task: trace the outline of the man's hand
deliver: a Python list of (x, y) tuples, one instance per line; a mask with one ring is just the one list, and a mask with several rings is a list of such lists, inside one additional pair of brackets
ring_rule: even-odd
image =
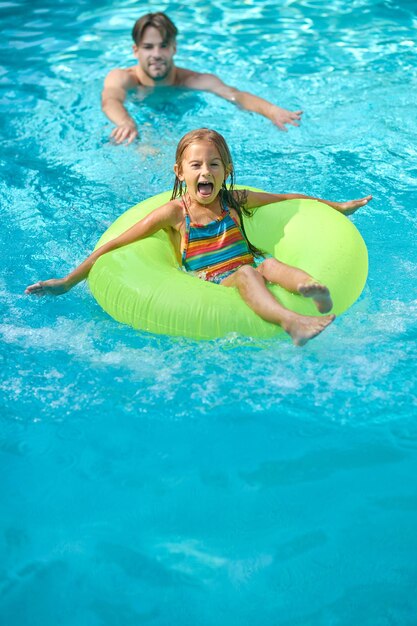
[(134, 122), (128, 122), (118, 125), (111, 133), (110, 137), (113, 142), (117, 144), (126, 143), (127, 146), (132, 143), (138, 136), (138, 131), (136, 126)]
[(268, 116), (271, 121), (282, 131), (287, 131), (285, 124), (290, 124), (297, 127), (299, 126), (299, 122), (303, 113), (303, 110), (294, 111), (290, 111), (282, 108), (275, 105), (272, 105), (270, 114)]

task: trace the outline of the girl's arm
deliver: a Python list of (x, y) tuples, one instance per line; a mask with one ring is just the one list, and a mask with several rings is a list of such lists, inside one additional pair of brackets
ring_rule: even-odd
[(337, 202), (300, 194), (276, 194), (246, 190), (247, 198), (245, 205), (248, 209), (266, 205), (267, 204), (294, 199), (308, 199), (317, 200), (326, 204), (338, 211), (346, 215), (349, 215), (355, 212), (356, 210), (365, 205), (372, 199), (371, 195), (355, 200), (344, 202)]
[(25, 291), (26, 294), (44, 295), (46, 294), (55, 295), (59, 295), (67, 292), (78, 283), (87, 278), (92, 267), (98, 258), (104, 254), (113, 250), (147, 237), (160, 230), (175, 226), (181, 218), (181, 210), (174, 202), (170, 202), (153, 211), (148, 215), (119, 236), (103, 245), (95, 251), (81, 263), (78, 267), (65, 277), (61, 279), (52, 279), (45, 281), (40, 281), (27, 287)]

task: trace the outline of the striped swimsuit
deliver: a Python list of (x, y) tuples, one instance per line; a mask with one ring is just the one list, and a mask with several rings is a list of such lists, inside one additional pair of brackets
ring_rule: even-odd
[(228, 208), (222, 203), (222, 213), (221, 217), (204, 225), (192, 223), (184, 201), (183, 203), (186, 213), (185, 217), (186, 227), (184, 246), (182, 254), (182, 265), (186, 271), (196, 273), (200, 278), (218, 284), (241, 266), (246, 264), (253, 265), (255, 260), (249, 249), (248, 244), (240, 228), (231, 216)]

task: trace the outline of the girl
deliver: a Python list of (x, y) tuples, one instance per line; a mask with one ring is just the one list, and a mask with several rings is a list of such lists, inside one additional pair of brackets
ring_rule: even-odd
[[(105, 253), (151, 235), (161, 229), (166, 230), (171, 237), (179, 262), (186, 271), (195, 273), (199, 278), (229, 287), (236, 287), (244, 301), (263, 319), (279, 325), (289, 334), (296, 345), (302, 345), (320, 333), (333, 321), (335, 316), (330, 314), (320, 317), (300, 315), (284, 308), (267, 289), (266, 282), (278, 284), (290, 291), (312, 299), (319, 313), (330, 313), (332, 302), (328, 289), (302, 270), (287, 265), (269, 257), (258, 264), (254, 260), (261, 253), (247, 240), (241, 214), (250, 215), (252, 208), (283, 200), (310, 197), (298, 194), (276, 194), (233, 190), (234, 177), (231, 155), (223, 137), (215, 131), (204, 128), (187, 133), (179, 142), (174, 169), (176, 177), (171, 200), (148, 215), (118, 237), (100, 247), (73, 271), (64, 278), (38, 282), (27, 287), (25, 293), (40, 295), (49, 294), (58, 295), (66, 292), (79, 282), (85, 279), (96, 260)], [(349, 214), (370, 201), (371, 195), (361, 199), (343, 203), (321, 200), (342, 213)], [(229, 176), (231, 180), (228, 189), (225, 183)]]

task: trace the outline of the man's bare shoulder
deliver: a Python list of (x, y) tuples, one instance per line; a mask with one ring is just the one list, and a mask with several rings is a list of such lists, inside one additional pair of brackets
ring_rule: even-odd
[(213, 74), (199, 72), (183, 68), (176, 67), (176, 82), (177, 86), (181, 86), (193, 89), (202, 89), (206, 85), (214, 81), (220, 80)]
[(177, 68), (177, 80), (176, 85), (182, 87), (180, 86), (190, 89), (211, 92), (231, 101), (235, 100), (236, 89), (227, 85), (218, 77), (214, 74), (197, 72), (190, 70), (186, 70), (182, 68)]
[(138, 79), (134, 67), (130, 67), (128, 68), (117, 68), (110, 71), (107, 75), (104, 82), (104, 88), (121, 88), (126, 90), (128, 89), (132, 89), (138, 86)]

